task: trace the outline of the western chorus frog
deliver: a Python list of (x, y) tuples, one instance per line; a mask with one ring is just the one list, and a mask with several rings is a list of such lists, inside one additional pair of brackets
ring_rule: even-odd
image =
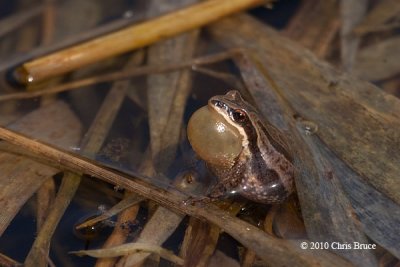
[(205, 162), (218, 179), (217, 184), (213, 187), (208, 197), (212, 198), (219, 198), (231, 192), (236, 192), (248, 199), (256, 202), (270, 204), (283, 202), (292, 192), (295, 170), (285, 137), (275, 127), (268, 123), (264, 123), (254, 107), (244, 100), (238, 91), (230, 91), (224, 95), (218, 95), (213, 97), (208, 101), (208, 105), (195, 113), (189, 121), (188, 130), (188, 138), (194, 150)]

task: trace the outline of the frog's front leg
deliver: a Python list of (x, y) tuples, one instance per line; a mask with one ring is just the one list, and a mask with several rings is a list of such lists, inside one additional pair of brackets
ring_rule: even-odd
[(214, 186), (213, 186), (208, 196), (211, 200), (215, 200), (223, 198), (227, 196), (227, 192), (229, 192), (233, 190), (233, 188), (229, 188), (229, 185), (223, 181), (218, 183)]
[(240, 183), (240, 179), (239, 177), (235, 177), (235, 175), (231, 175), (233, 176), (227, 176), (230, 177), (219, 181), (213, 186), (208, 194), (208, 196), (211, 200), (215, 200), (224, 198), (234, 193), (238, 190)]
[(226, 180), (222, 180), (224, 181), (219, 181), (217, 184), (213, 185), (207, 194), (201, 197), (199, 196), (195, 197), (191, 197), (184, 202), (189, 203), (193, 205), (200, 204), (198, 205), (209, 203), (215, 201), (221, 200), (226, 198), (238, 188), (239, 184), (240, 183), (237, 183), (233, 184), (232, 181)]

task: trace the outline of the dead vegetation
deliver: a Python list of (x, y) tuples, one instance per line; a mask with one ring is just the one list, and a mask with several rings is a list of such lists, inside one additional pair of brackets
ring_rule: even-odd
[[(127, 18), (101, 24), (101, 20), (131, 8), (122, 3), (110, 5), (107, 1), (40, 1), (33, 10), (30, 1), (21, 0), (12, 5), (13, 11), (0, 20), (1, 89), (0, 128), (0, 230), (2, 234), (0, 266), (82, 265), (75, 255), (97, 257), (97, 266), (398, 266), (400, 255), (400, 182), (400, 115), (399, 94), (400, 48), (398, 35), (400, 6), (396, 1), (302, 0), (283, 30), (278, 31), (248, 14), (238, 12), (258, 5), (264, 16), (274, 16), (274, 10), (265, 11), (268, 1), (233, 0), (219, 1), (136, 1)], [(205, 191), (208, 183), (201, 171), (193, 167), (194, 158), (186, 140), (187, 114), (199, 104), (204, 105), (208, 97), (233, 88), (239, 90), (272, 123), (288, 135), (295, 150), (297, 194), (280, 206), (261, 206), (234, 198), (212, 203), (190, 201)], [(102, 236), (107, 239), (89, 246), (89, 250), (75, 247), (66, 251), (64, 241), (59, 233), (66, 218), (76, 216), (66, 209), (77, 204), (93, 211), (103, 202), (112, 204), (105, 210), (73, 226), (76, 231), (82, 231), (88, 241), (107, 224), (112, 224), (112, 232)], [(15, 259), (7, 253), (7, 246), (15, 247), (7, 230), (19, 222), (14, 219), (27, 213), (35, 219), (36, 235), (26, 255)], [(375, 250), (334, 249), (318, 250), (302, 249), (301, 242), (313, 242), (350, 244), (354, 242), (376, 244)], [(14, 70), (17, 78), (28, 83), (25, 89), (12, 87), (6, 79), (6, 74)], [(282, 0), (276, 6), (288, 4)], [(141, 223), (141, 213), (147, 214)]]

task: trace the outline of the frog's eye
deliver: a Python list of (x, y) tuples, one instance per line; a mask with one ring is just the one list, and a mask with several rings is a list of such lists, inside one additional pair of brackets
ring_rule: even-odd
[(232, 117), (235, 122), (241, 122), (245, 121), (246, 117), (246, 113), (242, 110), (241, 109), (237, 109), (232, 112)]

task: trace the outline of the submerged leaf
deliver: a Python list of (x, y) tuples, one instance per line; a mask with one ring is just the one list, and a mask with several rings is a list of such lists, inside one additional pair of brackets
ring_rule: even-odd
[[(321, 141), (320, 150), (315, 156), (322, 152), (321, 147), (327, 147), (339, 158), (341, 162), (359, 176), (358, 182), (371, 192), (360, 190), (360, 185), (345, 188), (346, 194), (332, 195), (335, 191), (339, 192), (343, 190), (335, 180), (329, 181), (329, 165), (336, 166), (332, 161), (327, 165), (320, 160), (320, 172), (322, 176), (318, 178), (315, 164), (306, 160), (314, 158), (308, 149), (298, 151), (296, 156), (303, 164), (298, 166), (300, 172), (295, 181), (307, 230), (311, 232), (318, 228), (327, 228), (326, 233), (330, 233), (333, 225), (322, 223), (325, 212), (339, 212), (334, 201), (342, 200), (342, 217), (348, 217), (348, 199), (358, 216), (364, 233), (393, 253), (398, 254), (398, 246), (393, 246), (397, 234), (394, 219), (387, 215), (400, 208), (400, 185), (397, 180), (400, 170), (400, 156), (397, 149), (400, 145), (400, 135), (399, 100), (383, 92), (375, 86), (346, 74), (341, 73), (325, 62), (318, 60), (313, 54), (287, 39), (283, 38), (273, 30), (248, 17), (242, 16), (223, 20), (209, 28), (212, 34), (226, 47), (243, 47), (254, 53), (254, 57), (257, 61), (258, 77), (264, 77), (264, 81), (249, 77), (252, 71), (248, 66), (246, 73), (242, 73), (242, 77), (253, 83), (252, 95), (262, 114), (272, 122), (277, 121), (277, 116), (273, 109), (273, 97), (269, 92), (276, 90), (291, 104), (292, 114), (306, 118), (319, 126), (316, 134)], [(337, 175), (341, 183), (354, 175), (346, 171), (347, 176)], [(380, 201), (376, 202), (374, 195), (380, 195)], [(344, 233), (345, 227), (335, 227)], [(294, 139), (297, 145), (305, 142)], [(243, 66), (252, 64), (245, 60)], [(351, 196), (358, 192), (356, 200)], [(330, 216), (333, 220), (340, 221), (334, 216)], [(282, 129), (285, 125), (275, 124)], [(321, 210), (325, 202), (327, 207)], [(325, 176), (323, 168), (327, 171)], [(258, 31), (253, 31), (256, 26)], [(374, 202), (374, 207), (369, 206)], [(321, 177), (327, 177), (326, 181)]]
[(155, 253), (159, 255), (163, 258), (174, 263), (179, 265), (183, 265), (183, 259), (175, 255), (170, 251), (159, 246), (142, 243), (128, 243), (126, 244), (105, 249), (87, 250), (73, 251), (69, 253), (74, 254), (81, 256), (85, 256), (85, 255), (98, 258), (102, 258), (115, 257), (122, 256), (139, 252), (144, 252)]
[[(0, 155), (0, 204), (3, 208), (0, 217), (0, 233), (2, 233), (23, 205), (39, 188), (45, 180), (50, 178), (59, 171), (55, 168), (22, 156), (1, 152)], [(9, 126), (11, 128), (20, 132), (28, 134), (36, 138), (40, 137), (44, 141), (66, 147), (75, 146), (79, 139), (81, 132), (81, 127), (80, 123), (67, 104), (61, 101), (57, 101), (52, 104), (45, 106), (30, 113)]]
[(399, 15), (400, 11), (400, 2), (397, 0), (383, 0), (378, 2), (363, 20), (353, 31), (357, 34), (364, 34), (370, 32), (378, 31), (392, 28), (393, 27), (400, 27), (400, 24), (397, 22), (385, 24), (393, 18)]
[(366, 80), (373, 81), (389, 78), (396, 75), (400, 73), (400, 37), (396, 37), (385, 40), (373, 45), (368, 46), (359, 51), (354, 69), (355, 74), (362, 78)]

